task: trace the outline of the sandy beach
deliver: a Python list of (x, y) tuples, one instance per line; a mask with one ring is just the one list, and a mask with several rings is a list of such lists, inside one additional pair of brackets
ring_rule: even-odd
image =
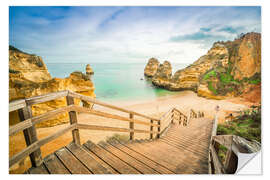
[[(191, 91), (183, 91), (176, 94), (178, 95), (161, 97), (154, 100), (136, 101), (112, 102), (111, 104), (123, 107), (130, 110), (154, 117), (159, 118), (172, 107), (176, 107), (187, 115), (191, 108), (197, 111), (203, 111), (206, 117), (213, 118), (215, 114), (214, 108), (218, 105), (220, 107), (219, 118), (219, 123), (224, 123), (225, 117), (229, 112), (242, 110), (248, 108), (247, 104), (234, 103), (230, 100), (215, 100), (198, 97), (197, 94)], [(83, 113), (78, 115), (78, 123), (106, 126), (128, 128), (129, 124), (128, 122), (105, 118), (99, 117), (92, 115)], [(42, 155), (44, 157), (58, 149), (70, 143), (72, 139), (71, 133), (69, 132), (47, 144), (41, 147)], [(80, 130), (81, 144), (89, 140), (97, 143), (113, 135), (117, 132), (87, 130)], [(22, 133), (18, 133), (18, 134), (10, 138), (10, 156), (11, 156), (20, 151), (25, 147), (24, 140)], [(46, 128), (38, 128), (37, 130), (38, 138), (40, 139), (52, 134), (57, 131), (69, 125), (70, 124), (65, 124)], [(28, 157), (27, 159), (19, 165), (15, 165), (11, 170), (12, 173), (16, 173), (23, 172), (30, 164)], [(130, 116), (128, 114), (95, 105), (93, 109), (109, 112), (126, 117)], [(148, 138), (149, 134), (135, 134), (135, 139), (141, 139)], [(135, 129), (150, 129), (142, 125), (139, 126), (135, 124)], [(126, 135), (128, 138), (128, 133), (117, 133), (118, 134)], [(145, 119), (134, 116), (135, 118), (145, 120)]]

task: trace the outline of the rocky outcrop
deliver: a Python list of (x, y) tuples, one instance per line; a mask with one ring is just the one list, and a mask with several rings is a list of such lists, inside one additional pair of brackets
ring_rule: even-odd
[(91, 68), (90, 64), (87, 64), (86, 69), (86, 74), (89, 75), (93, 75), (94, 73), (93, 69)]
[(25, 53), (11, 46), (10, 45), (9, 56), (9, 73), (12, 74), (20, 74), (22, 78), (28, 79), (28, 80), (36, 82), (42, 82), (47, 81), (52, 79), (51, 76), (48, 71), (46, 66), (43, 61), (41, 57), (38, 56)]
[(164, 78), (160, 81), (157, 77), (156, 83), (153, 77), (153, 84), (173, 91), (184, 90), (192, 90), (198, 93), (198, 95), (209, 98), (220, 99), (230, 96), (238, 96), (247, 91), (246, 88), (253, 89), (256, 85), (260, 84), (261, 78), (261, 33), (248, 33), (242, 35), (233, 41), (219, 42), (214, 43), (212, 48), (207, 53), (192, 64), (185, 68), (177, 71), (171, 78)]
[(165, 61), (164, 62), (164, 63), (159, 65), (159, 66), (155, 74), (152, 79), (152, 83), (157, 86), (161, 87), (165, 87), (165, 88), (169, 86), (171, 77), (172, 77), (172, 67), (170, 63), (171, 62)]
[(201, 57), (196, 61), (192, 64), (187, 67), (187, 68), (180, 70), (177, 71), (172, 78), (171, 81), (170, 85), (168, 89), (171, 90), (192, 90), (197, 91), (200, 81), (200, 77), (210, 69), (219, 65), (223, 65), (224, 67), (228, 65), (228, 56), (229, 56), (228, 52), (226, 48), (223, 44), (217, 43), (215, 43), (211, 49), (207, 52), (207, 54)]
[(245, 78), (250, 78), (256, 74), (261, 72), (261, 34), (257, 33), (249, 33), (244, 35), (235, 41), (233, 42), (229, 42), (227, 46), (229, 48), (231, 48), (232, 53), (230, 59), (232, 64), (232, 74), (234, 78), (234, 79), (241, 80)]
[[(65, 90), (70, 90), (91, 97), (95, 97), (94, 89), (94, 85), (89, 76), (81, 72), (75, 72), (71, 73), (69, 77), (63, 79), (59, 78), (51, 78), (51, 77), (45, 65), (40, 57), (38, 57), (39, 61), (38, 61), (42, 66), (35, 67), (36, 61), (26, 62), (28, 58), (29, 59), (37, 57), (37, 56), (24, 53), (20, 51), (15, 50), (10, 50), (10, 61), (9, 69), (12, 69), (9, 74), (9, 99), (10, 101), (18, 99), (31, 97), (44, 94)], [(61, 98), (59, 99), (39, 104), (32, 105), (32, 110), (33, 116), (35, 116), (57, 108), (65, 106), (66, 102), (65, 98)], [(64, 123), (69, 122), (67, 113), (64, 113), (53, 118), (47, 121), (37, 124), (37, 127), (45, 127), (52, 126)], [(17, 123), (19, 121), (18, 117), (17, 112), (11, 112), (10, 115), (10, 125)], [(83, 101), (83, 105), (87, 107), (91, 107), (91, 104)], [(35, 78), (29, 77), (31, 73), (35, 74)], [(80, 104), (79, 99), (74, 104)], [(15, 60), (19, 66), (14, 63)], [(31, 70), (32, 66), (35, 70)], [(26, 70), (30, 69), (30, 72)]]
[[(258, 33), (248, 33), (243, 35), (237, 39), (233, 41), (223, 42), (228, 52), (228, 60), (226, 64), (219, 63), (215, 66), (211, 68), (206, 72), (201, 75), (200, 80), (200, 85), (198, 91), (198, 95), (206, 97), (211, 98), (215, 96), (219, 98), (220, 96), (224, 98), (230, 96), (232, 97), (239, 96), (246, 93), (247, 91), (251, 91), (255, 90), (257, 86), (261, 81), (261, 35)], [(206, 91), (201, 88), (201, 84), (207, 85), (210, 94), (206, 95)]]
[(159, 66), (159, 62), (158, 60), (154, 58), (150, 58), (144, 70), (144, 75), (148, 77), (153, 77), (156, 73)]

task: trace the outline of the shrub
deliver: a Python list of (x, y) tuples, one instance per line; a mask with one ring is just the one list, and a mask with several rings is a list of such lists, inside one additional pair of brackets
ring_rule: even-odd
[(214, 89), (212, 82), (210, 82), (212, 81), (208, 82), (208, 89), (214, 93), (216, 96), (217, 92), (215, 88)]
[(203, 80), (206, 80), (210, 78), (211, 77), (216, 77), (216, 72), (217, 71), (213, 70), (209, 72), (204, 75)]
[(248, 140), (255, 140), (259, 142), (261, 142), (261, 106), (255, 107), (255, 106), (250, 110), (246, 110), (241, 112), (239, 116), (238, 116), (232, 121), (225, 124), (222, 124), (218, 125), (217, 132), (218, 135), (237, 135), (242, 137)]

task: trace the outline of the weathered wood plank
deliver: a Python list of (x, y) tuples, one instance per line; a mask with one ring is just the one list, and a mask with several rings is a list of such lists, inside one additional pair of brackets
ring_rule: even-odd
[(160, 129), (161, 125), (161, 122), (159, 120), (158, 123), (159, 127), (158, 125), (158, 131), (157, 138), (160, 138), (161, 132), (161, 127)]
[(69, 91), (69, 93), (68, 94), (73, 97), (76, 98), (83, 100), (88, 101), (92, 103), (100, 105), (106, 107), (117, 110), (128, 113), (131, 113), (137, 116), (139, 116), (143, 117), (147, 119), (152, 119), (156, 121), (159, 121), (159, 119), (156, 119), (139, 113), (129, 110), (122, 108), (116, 106), (101, 102), (96, 99), (86, 96), (80, 95), (80, 94)]
[(224, 146), (228, 149), (232, 149), (233, 136), (231, 135), (219, 135), (217, 136), (212, 136), (212, 140), (215, 141)]
[[(131, 129), (132, 131), (130, 133), (130, 140), (134, 140), (134, 121), (131, 121), (129, 124), (130, 131)], [(132, 114), (130, 114), (129, 118), (132, 120), (134, 119), (134, 115)]]
[(161, 156), (152, 152), (156, 149), (152, 149), (154, 150), (150, 153), (151, 152), (145, 150), (148, 148), (142, 146), (142, 145), (139, 144), (141, 143), (131, 143), (127, 144), (123, 144), (127, 147), (132, 150), (145, 156), (151, 160), (158, 163), (158, 164), (162, 164), (161, 165), (166, 167), (167, 168), (175, 174), (176, 174), (176, 167), (167, 161), (164, 157), (159, 157)]
[(107, 163), (101, 159), (94, 153), (88, 149), (85, 145), (84, 143), (83, 146), (81, 146), (83, 150), (84, 150), (93, 158), (104, 167), (111, 172), (113, 173), (111, 174), (119, 174), (119, 172), (117, 171), (111, 166)]
[(61, 148), (61, 149), (55, 152), (56, 156), (60, 159), (68, 170), (73, 174), (92, 174), (77, 158), (73, 156), (71, 152), (70, 152), (65, 148)]
[(151, 123), (150, 128), (150, 139), (153, 139), (153, 132), (152, 134), (153, 130), (153, 122), (155, 121), (151, 120), (150, 121), (150, 125)]
[(122, 151), (107, 143), (99, 143), (99, 145), (109, 152), (114, 155), (120, 159), (124, 162), (128, 164), (132, 167), (133, 167), (141, 173), (144, 174), (157, 174), (158, 172), (153, 169), (142, 163), (136, 159), (122, 152)]
[(104, 167), (99, 163), (86, 151), (79, 146), (73, 143), (72, 143), (67, 146), (67, 147), (70, 151), (71, 152), (72, 152), (74, 156), (82, 162), (93, 174), (113, 174), (109, 170)]
[(68, 92), (69, 91), (66, 90), (62, 91), (50, 93), (43, 95), (27, 98), (25, 100), (27, 105), (31, 105), (45, 102), (57, 99), (63, 97), (67, 96)]
[[(72, 134), (73, 140), (74, 143), (80, 145), (80, 140), (79, 129), (75, 128), (76, 129), (72, 130)], [(75, 111), (70, 111), (69, 114), (69, 118), (71, 126), (72, 124), (76, 124), (77, 122), (77, 112)], [(67, 105), (74, 105), (74, 98), (69, 96), (66, 96)]]
[(47, 170), (43, 164), (39, 165), (41, 166), (36, 167), (32, 167), (28, 170), (29, 172), (29, 174), (49, 174)]
[(143, 155), (138, 152), (132, 150), (127, 147), (120, 142), (116, 140), (113, 141), (115, 142), (108, 142), (112, 145), (116, 148), (117, 148), (123, 152), (129, 155), (145, 164), (154, 169), (161, 174), (174, 174), (174, 173), (165, 167), (158, 163), (150, 159)]
[(90, 141), (87, 141), (84, 145), (91, 151), (101, 158), (102, 159), (109, 164), (119, 172), (122, 174), (139, 174), (139, 172), (135, 169), (115, 156), (110, 153), (99, 146), (96, 145)]
[(59, 108), (58, 109), (50, 111), (38, 116), (32, 117), (28, 119), (18, 123), (17, 124), (10, 127), (9, 130), (9, 136), (16, 134), (16, 133), (32, 126), (50, 118), (63, 113), (68, 112), (73, 109), (73, 106), (69, 106), (65, 107)]
[[(106, 126), (89, 125), (87, 124), (77, 124), (78, 129), (82, 129), (95, 130), (112, 131), (121, 132), (132, 132), (132, 131), (136, 133), (150, 133), (150, 131), (144, 130), (140, 130), (134, 129), (134, 130), (123, 128), (110, 127)], [(152, 131), (152, 133), (157, 133), (157, 131)]]
[(48, 155), (48, 156), (44, 158), (44, 163), (47, 168), (48, 169), (50, 174), (70, 174), (70, 173), (62, 163), (55, 155), (56, 154), (52, 154)]
[(210, 145), (210, 149), (212, 157), (214, 167), (215, 171), (215, 174), (222, 174), (226, 173), (225, 169), (220, 160), (214, 147), (211, 143)]
[[(242, 153), (253, 153), (258, 152), (261, 148), (261, 147), (260, 143), (259, 143), (255, 141), (249, 141), (239, 136), (237, 136), (233, 135), (233, 144), (232, 148), (235, 153), (236, 154), (237, 154), (236, 152), (238, 151)], [(237, 147), (237, 151), (236, 149)]]
[(24, 99), (19, 99), (21, 100), (17, 100), (9, 102), (9, 112), (11, 112), (22, 108), (26, 107), (26, 103)]
[[(28, 147), (34, 143), (38, 141), (37, 136), (36, 130), (35, 126), (33, 126), (26, 129), (23, 131), (26, 144)], [(41, 165), (42, 161), (41, 151), (40, 148), (37, 148), (37, 149), (29, 154), (30, 156), (31, 163), (33, 167), (36, 167)], [(19, 117), (21, 122), (32, 117), (32, 111), (31, 106), (27, 106), (19, 110)]]
[[(77, 106), (75, 106), (75, 110), (78, 112), (88, 113), (91, 114), (104, 117), (109, 118), (120, 120), (124, 121), (133, 122), (137, 124), (139, 124), (148, 125), (148, 126), (152, 124), (146, 122), (134, 119), (135, 118), (131, 119), (126, 117), (124, 117), (117, 115), (112, 114), (99, 111), (83, 107)], [(157, 126), (159, 125), (154, 125)]]
[(11, 157), (9, 161), (9, 167), (10, 167), (23, 158), (27, 156), (33, 152), (38, 149), (43, 145), (53, 140), (69, 131), (73, 130), (76, 126), (76, 124), (71, 125), (59, 131), (54, 134), (42, 139), (37, 141), (30, 145), (26, 148), (24, 149), (20, 152)]
[[(156, 154), (159, 155), (155, 158), (165, 161), (175, 167), (174, 171), (178, 174), (181, 173), (205, 173), (207, 170), (207, 158), (203, 161), (201, 157), (200, 156), (196, 156), (188, 151), (183, 150), (170, 145), (171, 144), (167, 144), (167, 142), (152, 142), (150, 143), (144, 142), (140, 144), (143, 150), (152, 154)], [(202, 163), (206, 162), (206, 164)], [(201, 161), (201, 163), (198, 162)]]
[(177, 112), (185, 117), (188, 117), (186, 115), (176, 108), (173, 108), (173, 110), (177, 111)]
[(228, 150), (226, 154), (226, 158), (225, 160), (224, 167), (227, 173), (230, 174), (234, 174), (236, 171), (237, 170), (238, 158), (231, 150)]

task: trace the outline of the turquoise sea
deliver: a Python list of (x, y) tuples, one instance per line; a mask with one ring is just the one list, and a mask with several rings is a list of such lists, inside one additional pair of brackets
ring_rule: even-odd
[[(145, 64), (141, 63), (131, 64), (105, 63), (90, 63), (90, 65), (94, 71), (94, 75), (92, 77), (95, 87), (95, 93), (98, 99), (108, 101), (116, 101), (137, 100), (154, 99), (163, 96), (173, 95), (177, 92), (172, 92), (153, 86), (151, 82), (144, 77), (144, 70)], [(70, 73), (76, 71), (81, 71), (85, 73), (85, 68), (87, 63), (48, 63), (47, 66), (48, 70), (54, 78), (55, 77), (64, 78), (69, 76)], [(184, 68), (189, 64), (172, 64), (173, 68), (173, 73), (178, 70)], [(143, 80), (140, 79), (143, 78)]]

